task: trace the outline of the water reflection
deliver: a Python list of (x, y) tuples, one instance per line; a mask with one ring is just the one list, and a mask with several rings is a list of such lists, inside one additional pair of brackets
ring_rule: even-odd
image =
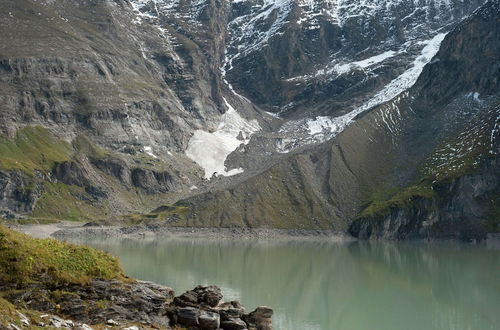
[(415, 329), (500, 329), (500, 316), (497, 309), (500, 304), (500, 251), (494, 248), (454, 243), (434, 243), (430, 244), (371, 242), (332, 243), (325, 241), (269, 241), (191, 240), (170, 239), (149, 242), (128, 240), (87, 243), (119, 256), (126, 271), (131, 276), (172, 286), (178, 294), (199, 284), (214, 284), (222, 286), (226, 299), (238, 299), (250, 309), (262, 304), (275, 308), (275, 330), (298, 330)]

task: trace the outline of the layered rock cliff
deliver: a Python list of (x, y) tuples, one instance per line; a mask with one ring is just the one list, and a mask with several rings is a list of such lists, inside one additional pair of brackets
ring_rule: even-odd
[[(297, 222), (315, 228), (348, 229), (354, 236), (362, 238), (380, 237), (397, 239), (411, 237), (448, 236), (473, 236), (484, 237), (485, 233), (498, 230), (498, 154), (499, 150), (498, 59), (498, 3), (490, 2), (446, 36), (438, 53), (426, 67), (414, 86), (391, 101), (358, 116), (357, 121), (332, 140), (310, 151), (294, 155), (260, 175), (230, 189), (192, 199), (181, 203), (197, 210), (187, 222), (196, 226), (196, 221), (219, 225), (231, 225), (231, 221), (239, 221), (238, 225), (261, 226), (267, 221), (280, 226), (296, 226)], [(270, 203), (274, 212), (261, 214)]]
[[(463, 218), (481, 221), (498, 206), (441, 196), (441, 189), (451, 196), (474, 186), (465, 182), (493, 176), (498, 149), (498, 1), (480, 1), (306, 1), (298, 0), (232, 1), (94, 0), (78, 1), (24, 0), (1, 2), (0, 42), (0, 210), (5, 217), (33, 217), (39, 219), (111, 219), (133, 221), (164, 221), (173, 226), (199, 226), (349, 229), (355, 236), (404, 238), (421, 231), (422, 216), (411, 222), (406, 214), (424, 211), (463, 200)], [(387, 209), (417, 226), (399, 236), (371, 227), (386, 220), (366, 220), (387, 216)], [(495, 199), (495, 187), (481, 191), (481, 200)], [(405, 201), (414, 196), (425, 200), (421, 206)], [(464, 210), (468, 207), (492, 210), (481, 214)]]

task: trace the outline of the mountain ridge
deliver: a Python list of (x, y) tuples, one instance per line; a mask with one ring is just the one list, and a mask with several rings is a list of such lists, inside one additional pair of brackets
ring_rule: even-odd
[[(9, 163), (0, 167), (0, 205), (5, 216), (66, 219), (123, 218), (132, 213), (143, 220), (158, 206), (179, 203), (167, 214), (153, 217), (158, 220), (166, 216), (170, 225), (268, 227), (346, 230), (371, 203), (383, 204), (416, 184), (423, 167), (447, 166), (434, 161), (447, 153), (445, 139), (467, 133), (463, 123), (470, 122), (480, 138), (469, 135), (473, 142), (489, 133), (492, 153), (496, 155), (496, 92), (498, 83), (494, 53), (499, 41), (483, 30), (497, 20), (494, 1), (475, 9), (484, 2), (432, 1), (422, 8), (421, 1), (396, 1), (377, 6), (347, 6), (344, 2), (286, 1), (105, 1), (21, 1), (2, 3), (4, 44), (16, 47), (0, 47), (0, 62), (2, 94), (0, 156)], [(23, 136), (32, 143), (40, 137), (49, 149), (66, 142), (64, 157), (45, 160), (35, 153), (24, 156)], [(473, 154), (482, 155), (485, 148), (472, 144)], [(426, 22), (416, 29), (415, 22)], [(491, 42), (487, 47), (481, 37)], [(62, 208), (64, 198), (70, 202)]]

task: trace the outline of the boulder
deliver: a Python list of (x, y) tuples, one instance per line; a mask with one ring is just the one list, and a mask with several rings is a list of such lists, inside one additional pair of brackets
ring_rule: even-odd
[(185, 307), (189, 306), (194, 307), (200, 305), (204, 305), (212, 307), (216, 307), (219, 303), (223, 296), (219, 287), (215, 286), (198, 286), (192, 290), (186, 292), (179, 296), (174, 298), (174, 303), (176, 306)]
[(186, 307), (190, 306), (193, 307), (197, 306), (198, 301), (198, 297), (196, 293), (193, 291), (187, 291), (179, 296), (174, 298), (174, 305), (177, 306), (182, 307)]
[(223, 297), (222, 293), (220, 288), (216, 286), (209, 286), (205, 287), (201, 286), (197, 286), (193, 291), (197, 292), (198, 298), (198, 303), (207, 305), (212, 307), (216, 307), (219, 303)]
[(248, 325), (258, 330), (272, 330), (272, 322), (273, 310), (268, 307), (262, 306), (257, 308), (254, 311), (247, 315), (243, 316), (243, 318)]
[(207, 311), (201, 310), (200, 313), (198, 320), (199, 320), (199, 324), (202, 329), (218, 329), (220, 326), (220, 316), (218, 313), (214, 312)]
[(219, 311), (222, 320), (227, 320), (233, 318), (241, 318), (245, 313), (245, 309), (239, 302), (235, 301), (230, 301), (232, 302), (227, 302), (220, 305), (219, 307)]
[(190, 307), (184, 307), (177, 310), (177, 323), (184, 326), (198, 326), (199, 324), (198, 318), (200, 313), (198, 308)]
[(243, 330), (247, 329), (247, 325), (244, 321), (239, 318), (231, 318), (221, 322), (221, 329), (226, 330)]

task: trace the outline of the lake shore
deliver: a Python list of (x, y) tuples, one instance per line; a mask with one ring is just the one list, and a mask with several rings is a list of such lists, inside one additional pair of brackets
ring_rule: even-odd
[(53, 237), (62, 240), (86, 239), (101, 238), (153, 239), (157, 237), (184, 238), (225, 239), (248, 239), (252, 240), (261, 239), (290, 239), (309, 240), (326, 239), (330, 241), (350, 241), (356, 239), (345, 232), (329, 230), (274, 229), (254, 228), (208, 228), (186, 227), (169, 227), (159, 223), (144, 224), (129, 226), (104, 226), (81, 223), (67, 222), (49, 224), (17, 224), (8, 226), (12, 228), (37, 238), (42, 238)]
[[(153, 223), (123, 226), (115, 225), (101, 225), (90, 223), (65, 221), (57, 223), (41, 224), (6, 224), (7, 226), (36, 238), (46, 238), (50, 237), (65, 241), (73, 241), (93, 239), (122, 239), (153, 240), (157, 238), (182, 239), (190, 239), (194, 238), (203, 239), (259, 240), (321, 240), (333, 242), (343, 242), (356, 241), (357, 239), (346, 232), (329, 230), (283, 229), (251, 228), (213, 228), (191, 227), (170, 227), (160, 223)], [(500, 234), (490, 233), (483, 242), (488, 245), (500, 248)], [(454, 237), (437, 237), (426, 239), (414, 239), (412, 240), (441, 241), (462, 241)]]

